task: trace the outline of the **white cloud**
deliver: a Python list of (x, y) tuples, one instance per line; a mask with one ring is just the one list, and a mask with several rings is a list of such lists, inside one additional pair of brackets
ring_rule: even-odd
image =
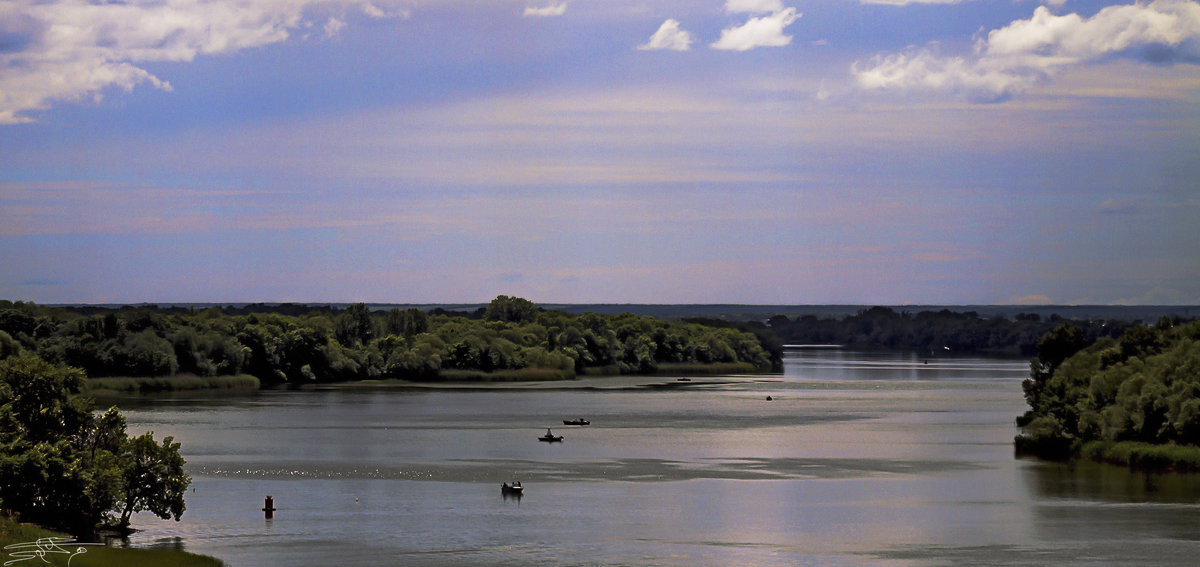
[[(187, 0), (147, 3), (86, 3), (73, 0), (54, 0), (19, 4), (8, 2), (0, 4), (0, 31), (9, 47), (0, 52), (0, 125), (32, 121), (28, 113), (48, 108), (55, 101), (99, 100), (103, 90), (114, 87), (129, 91), (143, 82), (168, 91), (171, 85), (138, 66), (148, 62), (187, 62), (199, 55), (224, 53), (285, 41), (295, 29), (312, 23), (304, 21), (306, 13), (317, 5), (360, 5), (367, 14), (387, 15), (375, 4), (361, 0), (223, 1)], [(341, 19), (331, 17), (324, 26), (326, 34), (338, 32), (344, 24)]]
[(715, 49), (742, 51), (765, 46), (785, 46), (791, 42), (792, 36), (784, 35), (783, 30), (802, 16), (795, 8), (787, 8), (767, 16), (751, 18), (748, 22), (740, 26), (723, 30), (719, 39), (710, 46)]
[(523, 16), (528, 17), (547, 17), (560, 16), (564, 14), (566, 10), (566, 2), (562, 3), (552, 3), (542, 7), (528, 6), (524, 8)]
[(927, 90), (960, 92), (975, 100), (1001, 100), (1026, 90), (1038, 82), (1051, 79), (1065, 69), (1082, 64), (1100, 62), (1112, 58), (1127, 58), (1158, 64), (1182, 62), (1200, 63), (1200, 3), (1193, 0), (1156, 0), (1148, 4), (1135, 4), (1106, 7), (1088, 19), (1074, 13), (1057, 16), (1044, 6), (1037, 7), (1030, 19), (1016, 21), (1003, 28), (993, 30), (977, 42), (974, 55), (967, 57), (943, 57), (927, 49), (878, 56), (862, 67), (857, 63), (851, 68), (861, 88), (881, 90)]
[(326, 23), (323, 29), (324, 33), (327, 38), (335, 37), (347, 25), (345, 21), (335, 17), (331, 17)]
[(651, 37), (647, 43), (639, 46), (638, 50), (669, 50), (684, 51), (689, 50), (693, 39), (687, 31), (681, 29), (679, 21), (672, 19), (667, 19)]
[(784, 7), (781, 0), (727, 0), (725, 7), (726, 13), (774, 13), (782, 11)]
[(369, 2), (362, 4), (362, 11), (369, 17), (376, 19), (395, 18), (408, 19), (411, 15), (411, 10), (406, 8), (397, 8), (390, 12), (380, 8)]

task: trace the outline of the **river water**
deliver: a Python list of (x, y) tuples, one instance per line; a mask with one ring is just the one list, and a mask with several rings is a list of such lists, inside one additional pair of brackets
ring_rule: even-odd
[[(404, 565), (724, 566), (729, 565), (1194, 565), (1200, 555), (1200, 476), (1139, 474), (1104, 465), (1047, 463), (1013, 457), (1014, 417), (1025, 410), (1020, 383), (1029, 371), (1024, 360), (861, 352), (831, 349), (789, 349), (783, 375), (674, 378), (628, 377), (459, 389), (337, 388), (313, 391), (266, 391), (234, 397), (177, 396), (146, 401), (121, 400), (131, 435), (150, 430), (179, 440), (193, 481), (182, 522), (162, 521), (145, 512), (135, 517), (134, 546), (171, 546), (218, 557), (231, 566)], [(527, 493), (520, 499), (502, 497), (500, 483), (520, 479)], [(548, 426), (566, 438), (561, 444), (538, 442)], [(563, 427), (562, 419), (590, 418), (590, 427)], [(261, 509), (268, 494), (278, 509), (270, 520)]]

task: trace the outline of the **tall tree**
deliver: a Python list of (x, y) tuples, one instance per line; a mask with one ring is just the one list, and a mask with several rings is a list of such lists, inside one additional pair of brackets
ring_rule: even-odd
[(162, 517), (179, 519), (184, 509), (183, 494), (191, 479), (182, 471), (184, 461), (179, 451), (181, 445), (168, 436), (159, 446), (149, 433), (132, 440), (125, 435), (125, 419), (114, 407), (101, 415), (92, 415), (92, 400), (78, 395), (84, 378), (78, 369), (53, 365), (33, 355), (24, 354), (0, 360), (0, 507), (15, 511), (25, 519), (86, 537), (120, 505), (122, 526), (127, 526), (131, 513), (147, 509)]

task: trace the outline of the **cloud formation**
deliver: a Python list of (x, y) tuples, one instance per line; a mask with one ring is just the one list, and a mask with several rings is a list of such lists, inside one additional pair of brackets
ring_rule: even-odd
[(562, 16), (566, 10), (566, 2), (562, 3), (552, 3), (545, 6), (526, 6), (523, 12), (523, 16), (528, 17), (549, 17)]
[[(710, 46), (715, 49), (723, 50), (746, 51), (757, 47), (774, 46), (784, 46), (790, 44), (792, 37), (784, 34), (783, 30), (802, 16), (796, 9), (790, 7), (770, 14), (766, 16), (752, 18), (743, 25), (722, 30), (720, 38)], [(744, 4), (748, 5), (771, 4), (770, 2), (747, 0), (730, 0), (727, 6)]]
[(674, 19), (667, 19), (650, 38), (646, 44), (638, 46), (638, 50), (665, 50), (688, 51), (693, 40), (690, 34), (681, 28), (681, 23)]
[[(298, 0), (283, 2), (236, 0), (213, 2), (201, 0), (137, 3), (91, 3), (68, 0), (54, 0), (39, 2), (4, 2), (0, 7), (0, 124), (31, 122), (29, 113), (48, 108), (55, 101), (99, 100), (104, 90), (115, 87), (127, 91), (144, 82), (169, 92), (171, 85), (138, 65), (148, 62), (191, 62), (197, 55), (219, 54), (286, 41), (317, 6), (358, 5), (370, 18), (407, 14), (403, 10), (393, 13), (378, 7), (379, 1), (351, 0)], [(328, 36), (336, 33), (345, 25), (343, 19), (330, 15), (322, 28)]]
[(861, 88), (894, 91), (923, 90), (959, 92), (976, 101), (1002, 101), (1040, 82), (1049, 80), (1069, 67), (1116, 58), (1127, 58), (1154, 64), (1200, 63), (1200, 2), (1193, 0), (1156, 0), (1150, 3), (1108, 6), (1088, 19), (1075, 13), (1057, 16), (1044, 6), (1037, 7), (1029, 20), (1016, 20), (1004, 28), (993, 30), (977, 42), (973, 56), (944, 57), (929, 49), (917, 49), (874, 57), (865, 65), (856, 64), (851, 68)]
[(782, 11), (784, 7), (781, 0), (727, 0), (725, 7), (726, 13), (776, 13)]

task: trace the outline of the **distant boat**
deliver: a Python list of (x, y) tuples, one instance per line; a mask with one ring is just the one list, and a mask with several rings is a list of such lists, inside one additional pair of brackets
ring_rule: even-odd
[(538, 438), (539, 441), (547, 442), (551, 443), (556, 442), (562, 442), (564, 438), (562, 435), (557, 436), (553, 435), (550, 429), (547, 430), (546, 434), (539, 437)]
[(507, 483), (502, 483), (502, 494), (509, 495), (519, 495), (523, 494), (523, 487), (519, 481), (514, 481), (511, 485)]
[(579, 419), (563, 420), (563, 425), (574, 425), (583, 426), (590, 425), (590, 421), (586, 419), (580, 418)]

